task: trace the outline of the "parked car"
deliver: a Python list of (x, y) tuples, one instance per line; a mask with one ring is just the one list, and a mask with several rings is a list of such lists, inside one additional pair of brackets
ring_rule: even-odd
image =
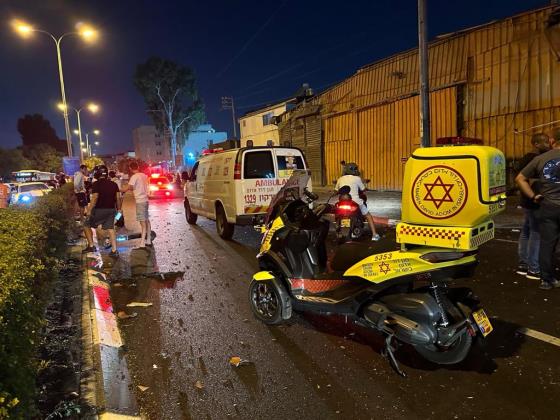
[(199, 215), (216, 221), (217, 231), (222, 238), (229, 239), (233, 234), (235, 225), (245, 225), (254, 224), (265, 215), (271, 200), (290, 177), (294, 169), (308, 169), (305, 159), (300, 149), (289, 147), (248, 147), (211, 153), (202, 157), (194, 166), (190, 174), (186, 176), (184, 189), (185, 195), (184, 205), (187, 222), (194, 225)]
[(149, 179), (149, 184), (148, 198), (156, 198), (158, 197), (163, 198), (171, 198), (175, 196), (175, 187), (173, 183), (169, 179), (169, 178), (163, 175), (152, 174)]
[(12, 204), (29, 204), (35, 201), (39, 197), (48, 194), (51, 190), (48, 185), (42, 182), (26, 182), (17, 184), (16, 191), (12, 194), (10, 202)]

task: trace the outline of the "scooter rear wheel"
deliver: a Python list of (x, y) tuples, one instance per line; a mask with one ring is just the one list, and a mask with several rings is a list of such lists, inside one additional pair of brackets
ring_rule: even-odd
[(250, 285), (249, 292), (249, 298), (252, 311), (256, 318), (265, 323), (271, 325), (282, 323), (282, 301), (275, 284), (271, 281), (257, 281), (253, 280)]
[(437, 346), (438, 345), (414, 346), (417, 352), (426, 359), (434, 363), (442, 365), (449, 365), (458, 363), (464, 360), (468, 354), (472, 345), (472, 338), (466, 328), (459, 336), (451, 346), (444, 348)]

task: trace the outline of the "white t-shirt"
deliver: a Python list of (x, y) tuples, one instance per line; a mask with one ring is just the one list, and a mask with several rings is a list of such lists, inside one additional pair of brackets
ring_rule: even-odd
[(147, 175), (143, 173), (139, 172), (132, 175), (129, 180), (128, 184), (132, 187), (134, 196), (136, 203), (142, 203), (148, 201), (148, 192), (149, 184)]
[(84, 174), (80, 171), (77, 171), (74, 175), (73, 184), (74, 182), (74, 189), (75, 193), (85, 192), (85, 178)]
[(365, 190), (366, 188), (359, 176), (349, 175), (344, 175), (338, 179), (337, 183), (335, 188), (338, 190), (344, 186), (350, 186), (350, 194), (353, 201), (357, 203), (361, 203), (359, 196), (359, 190)]

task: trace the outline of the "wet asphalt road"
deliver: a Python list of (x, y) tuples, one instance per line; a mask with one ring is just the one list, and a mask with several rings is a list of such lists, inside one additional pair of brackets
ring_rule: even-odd
[[(474, 419), (549, 419), (560, 418), (560, 347), (515, 333), (522, 326), (560, 337), (560, 290), (545, 292), (537, 289), (538, 283), (512, 273), (516, 263), (515, 235), (510, 229), (500, 231), (496, 240), (483, 247), (476, 278), (466, 282), (480, 297), (495, 326), (495, 333), (475, 348), (462, 364), (450, 367), (438, 367), (423, 360), (410, 348), (402, 347), (396, 355), (408, 377), (398, 377), (380, 353), (383, 343), (380, 336), (346, 322), (345, 318), (296, 313), (287, 325), (268, 327), (253, 318), (248, 301), (248, 284), (257, 267), (255, 256), (260, 238), (251, 228), (237, 228), (233, 241), (225, 242), (216, 235), (214, 222), (200, 218), (197, 226), (187, 226), (181, 199), (151, 201), (150, 213), (157, 236), (153, 250), (132, 249), (134, 242), (124, 242), (120, 248), (121, 257), (115, 264), (105, 264), (113, 280), (111, 292), (115, 309), (138, 313), (138, 317), (119, 321), (135, 391), (142, 413), (150, 419), (277, 419), (297, 417), (312, 419)], [(126, 227), (134, 231), (132, 203), (129, 196), (125, 201)], [(150, 308), (125, 308), (126, 303), (134, 301), (153, 303)], [(235, 368), (227, 362), (233, 355), (251, 363)], [(149, 388), (141, 392), (139, 385)]]

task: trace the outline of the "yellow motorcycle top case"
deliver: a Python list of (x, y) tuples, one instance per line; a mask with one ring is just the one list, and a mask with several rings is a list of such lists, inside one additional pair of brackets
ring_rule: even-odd
[(504, 154), (499, 150), (488, 146), (471, 145), (467, 146), (432, 147), (416, 149), (406, 163), (402, 199), (402, 222), (397, 227), (397, 242), (463, 249), (472, 249), (493, 238), (494, 228), (492, 217), (505, 209), (506, 175)]

